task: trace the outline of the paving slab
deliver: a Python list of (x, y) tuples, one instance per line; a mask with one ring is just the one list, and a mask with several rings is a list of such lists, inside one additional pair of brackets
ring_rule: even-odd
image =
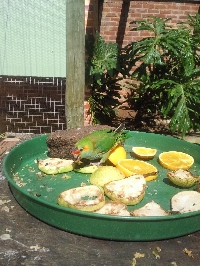
[(186, 135), (183, 139), (189, 142), (197, 144), (200, 144), (200, 134), (196, 134), (194, 135)]
[(18, 143), (19, 143), (20, 139), (15, 137), (11, 138), (9, 138), (1, 139), (0, 144), (0, 157), (1, 157), (5, 154)]

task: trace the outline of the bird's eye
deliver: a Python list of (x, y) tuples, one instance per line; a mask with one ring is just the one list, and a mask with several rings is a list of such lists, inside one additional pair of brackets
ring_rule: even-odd
[(78, 149), (80, 150), (81, 153), (83, 150), (83, 148)]

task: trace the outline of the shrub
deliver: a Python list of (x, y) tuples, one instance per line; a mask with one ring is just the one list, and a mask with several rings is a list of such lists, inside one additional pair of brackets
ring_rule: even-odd
[(116, 43), (106, 43), (99, 34), (97, 31), (95, 37), (88, 35), (86, 39), (86, 52), (87, 56), (86, 65), (86, 85), (90, 90), (90, 95), (89, 100), (90, 106), (90, 110), (92, 117), (93, 124), (109, 123), (111, 124), (113, 119), (116, 117), (116, 109), (119, 104), (120, 94), (120, 87), (117, 83), (119, 80), (118, 73), (119, 75), (119, 63), (118, 65), (119, 58), (118, 49)]
[(144, 38), (137, 42), (131, 44), (131, 53), (129, 48), (127, 55), (130, 56), (129, 61), (131, 65), (129, 68), (136, 67), (132, 74), (132, 85), (128, 87), (133, 90), (132, 96), (129, 100), (134, 108), (137, 112), (137, 116), (141, 118), (144, 114), (151, 113), (159, 113), (165, 118), (169, 118), (170, 122), (169, 126), (172, 132), (183, 136), (191, 130), (200, 130), (200, 68), (199, 64), (200, 60), (200, 16), (198, 13), (195, 17), (188, 16), (188, 23), (180, 23), (176, 28), (172, 28), (167, 24), (169, 20), (156, 17), (142, 21), (131, 22), (135, 24), (134, 30), (139, 31), (144, 30), (151, 33), (151, 37)]

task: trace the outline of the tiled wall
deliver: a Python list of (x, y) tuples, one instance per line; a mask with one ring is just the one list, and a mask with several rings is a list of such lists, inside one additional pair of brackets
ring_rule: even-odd
[[(38, 133), (49, 133), (57, 130), (61, 130), (65, 129), (65, 98), (66, 80), (63, 78), (40, 78), (28, 77), (24, 78), (20, 77), (0, 77), (0, 111), (1, 121), (0, 130), (1, 132)], [(88, 123), (87, 110), (85, 110), (86, 124)], [(89, 105), (85, 105), (87, 109)]]

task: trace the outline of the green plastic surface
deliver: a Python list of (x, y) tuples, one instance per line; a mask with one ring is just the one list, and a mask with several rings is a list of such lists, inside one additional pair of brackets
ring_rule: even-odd
[[(184, 235), (200, 230), (200, 211), (184, 214), (179, 214), (162, 217), (123, 217), (90, 213), (62, 207), (57, 204), (57, 200), (59, 193), (67, 189), (79, 186), (84, 182), (89, 185), (88, 181), (90, 174), (75, 173), (74, 171), (66, 173), (67, 177), (63, 174), (59, 174), (55, 176), (49, 175), (41, 176), (37, 167), (36, 160), (43, 159), (48, 157), (48, 149), (46, 143), (47, 135), (43, 135), (27, 141), (13, 148), (5, 158), (3, 168), (14, 196), (21, 206), (28, 212), (39, 219), (55, 227), (74, 233), (91, 237), (113, 240), (134, 241), (146, 241), (167, 239)], [(132, 132), (132, 137), (125, 142), (125, 149), (127, 150), (129, 158), (134, 158), (131, 152), (132, 146), (144, 146), (158, 149), (155, 158), (147, 162), (154, 165), (159, 171), (159, 175), (157, 179), (147, 183), (148, 187), (144, 199), (137, 206), (129, 206), (128, 209), (131, 210), (141, 207), (148, 202), (153, 200), (167, 210), (170, 210), (170, 200), (173, 195), (180, 191), (189, 189), (178, 188), (172, 185), (168, 180), (166, 175), (169, 170), (163, 168), (158, 162), (158, 157), (161, 152), (173, 150), (187, 153), (194, 157), (195, 162), (190, 171), (200, 176), (200, 146), (178, 139), (168, 136), (148, 133)], [(191, 190), (197, 189), (194, 185)]]

